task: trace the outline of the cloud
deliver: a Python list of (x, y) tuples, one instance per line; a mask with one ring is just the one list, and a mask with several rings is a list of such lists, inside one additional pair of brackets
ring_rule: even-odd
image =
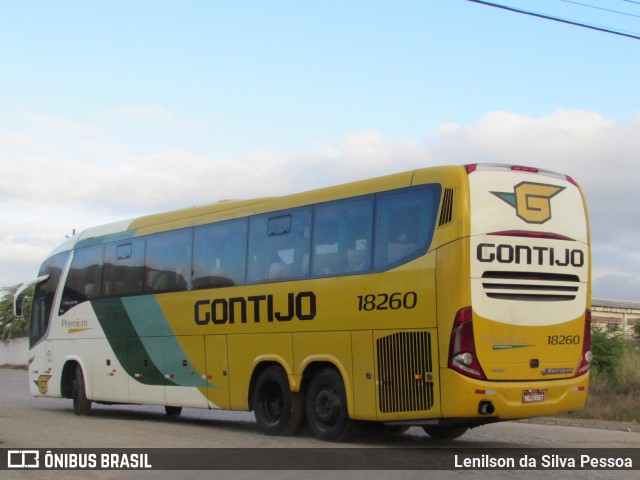
[(174, 115), (164, 107), (159, 105), (149, 106), (140, 105), (136, 106), (132, 106), (109, 109), (100, 112), (99, 117), (105, 119), (122, 117), (142, 121), (149, 121), (168, 125), (181, 126), (198, 126), (204, 124), (200, 120), (185, 118), (181, 118)]
[(534, 118), (502, 111), (488, 113), (477, 122), (467, 125), (448, 124), (439, 128), (433, 137), (439, 148), (439, 153), (450, 158), (466, 156), (466, 162), (478, 162), (520, 163), (555, 169), (566, 167), (573, 168), (584, 159), (593, 158), (594, 148), (599, 149), (606, 148), (602, 142), (611, 136), (611, 132), (620, 127), (613, 122), (606, 120), (595, 112), (579, 110), (559, 110), (550, 115)]
[(373, 131), (365, 131), (347, 135), (342, 141), (336, 144), (322, 144), (317, 146), (314, 152), (299, 154), (283, 160), (282, 165), (289, 170), (291, 191), (298, 191), (322, 187), (414, 169), (429, 163), (427, 146), (422, 142), (416, 140), (399, 142), (384, 138), (380, 133)]
[(61, 117), (49, 114), (40, 114), (38, 115), (26, 114), (22, 117), (41, 128), (49, 132), (57, 134), (64, 133), (64, 134), (79, 135), (96, 132), (95, 127), (83, 124), (80, 124)]
[(637, 293), (640, 291), (640, 278), (636, 275), (621, 273), (623, 274), (600, 275), (595, 280), (597, 287), (594, 291), (594, 298), (603, 299), (628, 300), (633, 300), (638, 301), (640, 298)]
[(635, 154), (640, 150), (640, 115), (626, 122), (617, 122), (606, 120), (596, 112), (581, 110), (559, 110), (553, 114), (538, 118), (533, 118), (506, 112), (491, 112), (476, 123), (464, 126), (448, 125), (437, 132), (433, 143), (435, 147), (434, 153), (446, 163), (458, 163), (491, 162), (531, 165), (556, 171), (570, 175), (577, 180), (584, 189), (594, 225), (592, 232), (594, 240), (604, 242), (615, 241), (629, 249), (640, 235), (640, 225), (638, 213), (632, 208), (640, 166)]
[[(139, 215), (229, 199), (279, 195), (432, 165), (489, 162), (537, 166), (572, 175), (585, 190), (591, 216), (594, 275), (594, 295), (640, 300), (640, 258), (636, 241), (640, 236), (640, 211), (635, 204), (640, 166), (633, 153), (640, 151), (640, 116), (624, 121), (605, 120), (599, 113), (585, 110), (559, 110), (546, 116), (531, 117), (509, 112), (490, 112), (475, 122), (467, 124), (445, 124), (421, 138), (397, 142), (374, 131), (351, 132), (338, 143), (316, 145), (312, 150), (288, 155), (266, 150), (256, 150), (221, 158), (181, 145), (155, 151), (153, 146), (128, 144), (113, 139), (108, 125), (87, 125), (51, 115), (26, 116), (32, 127), (0, 131), (0, 161), (5, 168), (0, 180), (0, 207), (3, 213), (3, 223), (0, 227), (0, 285), (9, 285), (23, 278), (33, 276), (42, 257), (72, 230)], [(138, 115), (140, 119), (163, 121), (171, 128), (173, 116), (160, 107), (132, 109), (117, 109), (108, 115)]]
[(446, 124), (442, 126), (427, 141), (434, 148), (430, 151), (445, 163), (493, 162), (537, 166), (570, 175), (578, 181), (585, 192), (590, 215), (593, 258), (594, 296), (640, 300), (640, 257), (638, 253), (638, 240), (640, 236), (640, 211), (637, 207), (637, 179), (640, 175), (640, 164), (636, 156), (640, 149), (640, 115), (623, 122), (609, 121), (596, 112), (581, 110), (558, 110), (552, 114), (537, 118), (529, 117), (507, 112), (490, 112), (476, 123), (465, 125)]

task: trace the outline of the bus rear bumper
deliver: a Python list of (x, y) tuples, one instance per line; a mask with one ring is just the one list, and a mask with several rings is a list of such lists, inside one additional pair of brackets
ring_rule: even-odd
[(527, 381), (494, 382), (477, 380), (465, 377), (449, 369), (441, 370), (442, 378), (442, 418), (481, 418), (501, 420), (519, 419), (553, 415), (558, 413), (581, 410), (585, 404), (589, 383), (589, 374), (566, 379)]

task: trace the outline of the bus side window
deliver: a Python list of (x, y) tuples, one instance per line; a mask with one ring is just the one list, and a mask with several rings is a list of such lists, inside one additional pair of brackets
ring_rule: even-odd
[(437, 184), (428, 185), (381, 193), (377, 195), (374, 267), (377, 271), (385, 270), (410, 261), (426, 252), (432, 240), (441, 192), (441, 186)]
[(249, 246), (248, 283), (254, 283), (307, 278), (309, 274), (311, 231), (311, 207), (305, 207), (286, 212), (279, 212), (252, 217), (250, 221)]
[(125, 241), (106, 244), (105, 248), (103, 296), (123, 296), (141, 294), (143, 290), (144, 266), (144, 238), (136, 238)]
[(190, 280), (192, 239), (192, 229), (182, 229), (149, 235), (146, 239), (145, 262), (145, 290), (149, 292), (158, 292), (179, 291), (188, 289)]
[(247, 239), (247, 219), (239, 219), (196, 227), (194, 231), (193, 276), (193, 289), (218, 288), (245, 284), (246, 249)]
[(354, 273), (362, 273), (370, 270), (373, 221), (373, 195), (361, 197), (316, 205), (314, 219), (313, 265), (313, 276), (319, 276), (344, 275)]
[(104, 248), (102, 244), (96, 246), (81, 248), (75, 250), (63, 292), (60, 308), (60, 314), (64, 313), (73, 307), (85, 301), (97, 298), (101, 295), (103, 260), (103, 256)]

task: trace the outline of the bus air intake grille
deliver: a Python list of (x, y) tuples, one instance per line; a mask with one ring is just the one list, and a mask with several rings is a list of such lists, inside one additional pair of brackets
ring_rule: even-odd
[(489, 271), (482, 274), (482, 285), (485, 293), (489, 298), (520, 301), (570, 301), (575, 299), (581, 287), (580, 279), (577, 275), (531, 272), (515, 272)]
[(427, 332), (402, 332), (377, 339), (377, 385), (379, 397), (379, 408), (382, 413), (423, 411), (431, 409), (434, 403), (434, 387), (432, 369), (431, 344), (431, 335)]
[(453, 213), (453, 188), (447, 188), (444, 190), (441, 211), (438, 227), (442, 226), (451, 222)]

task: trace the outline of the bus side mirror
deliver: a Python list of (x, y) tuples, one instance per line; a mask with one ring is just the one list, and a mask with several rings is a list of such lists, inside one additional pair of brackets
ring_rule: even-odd
[(13, 309), (14, 316), (18, 318), (22, 318), (23, 314), (23, 308), (24, 294), (20, 295), (21, 296), (16, 295), (14, 296)]

